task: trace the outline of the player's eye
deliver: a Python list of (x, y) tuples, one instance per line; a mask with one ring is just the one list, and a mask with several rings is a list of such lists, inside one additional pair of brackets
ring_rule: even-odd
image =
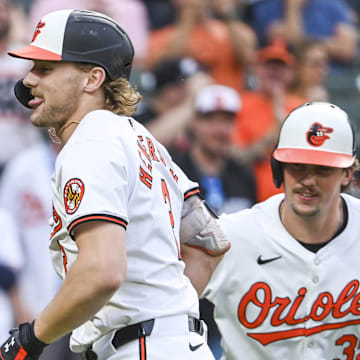
[(35, 73), (42, 74), (46, 74), (53, 70), (53, 66), (50, 64), (44, 63), (40, 63), (42, 64), (35, 64), (32, 70)]
[(316, 168), (316, 173), (320, 175), (326, 175), (330, 174), (336, 170), (333, 167), (319, 166)]
[(38, 71), (42, 73), (46, 73), (52, 70), (52, 67), (50, 66), (43, 66), (39, 68)]
[(305, 166), (304, 164), (292, 163), (288, 164), (286, 164), (286, 168), (287, 166), (290, 170), (297, 171), (303, 170)]

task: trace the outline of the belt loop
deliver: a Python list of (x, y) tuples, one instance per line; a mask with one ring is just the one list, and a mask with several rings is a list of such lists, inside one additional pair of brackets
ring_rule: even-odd
[(152, 320), (145, 321), (141, 323), (141, 336), (147, 336), (151, 335), (154, 326), (155, 320), (156, 319), (152, 319)]
[(190, 316), (188, 317), (189, 331), (196, 332), (202, 336), (204, 332), (204, 329), (202, 321), (192, 316)]

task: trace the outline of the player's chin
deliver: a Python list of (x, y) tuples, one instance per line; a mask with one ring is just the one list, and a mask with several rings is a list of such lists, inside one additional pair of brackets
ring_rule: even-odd
[(52, 127), (53, 125), (52, 117), (48, 116), (42, 106), (44, 105), (41, 105), (35, 109), (34, 110), (30, 117), (30, 119), (33, 125), (37, 127), (45, 128), (48, 127)]
[(40, 116), (37, 115), (39, 114), (33, 113), (30, 118), (31, 121), (33, 126), (40, 127), (47, 127), (42, 120)]
[(36, 110), (34, 110), (30, 117), (30, 119), (32, 123), (32, 125), (39, 127), (40, 127), (40, 123), (38, 113), (37, 115)]
[(299, 216), (304, 217), (311, 217), (317, 215), (319, 212), (319, 207), (315, 205), (303, 204), (296, 203), (298, 204), (293, 204), (292, 207), (293, 211)]

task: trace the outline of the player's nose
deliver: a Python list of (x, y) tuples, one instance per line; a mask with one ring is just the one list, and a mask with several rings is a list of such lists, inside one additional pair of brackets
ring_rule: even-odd
[(31, 71), (30, 72), (29, 71), (25, 77), (24, 76), (23, 83), (26, 87), (31, 88), (35, 87), (37, 85), (38, 79), (36, 75)]
[(307, 170), (303, 171), (300, 181), (303, 185), (310, 186), (314, 185), (316, 182), (316, 178), (317, 180), (316, 174), (314, 170), (310, 168), (307, 168)]

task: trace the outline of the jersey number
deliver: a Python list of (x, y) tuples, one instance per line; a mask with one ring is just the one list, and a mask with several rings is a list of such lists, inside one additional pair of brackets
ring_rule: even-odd
[[(360, 353), (358, 353), (355, 358), (355, 352), (360, 349), (360, 343), (358, 339), (355, 335), (350, 334), (348, 335), (344, 335), (337, 339), (335, 343), (338, 346), (345, 346), (343, 352), (343, 353), (346, 357), (345, 356), (345, 360), (360, 360)], [(336, 360), (341, 360), (339, 359), (333, 359)]]
[(164, 203), (168, 206), (169, 210), (169, 217), (170, 223), (172, 230), (173, 235), (177, 249), (178, 255), (178, 259), (181, 260), (181, 254), (179, 244), (176, 238), (174, 231), (175, 222), (174, 221), (174, 216), (172, 210), (170, 196), (166, 182), (164, 179), (161, 179), (162, 194), (163, 194)]

